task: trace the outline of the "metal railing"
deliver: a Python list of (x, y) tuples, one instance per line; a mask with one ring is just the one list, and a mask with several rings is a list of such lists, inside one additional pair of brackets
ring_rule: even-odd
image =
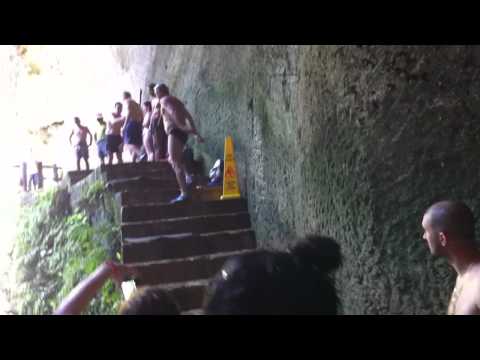
[[(42, 189), (44, 184), (44, 178), (43, 174), (45, 169), (52, 169), (53, 173), (53, 180), (57, 183), (61, 181), (63, 176), (60, 176), (59, 174), (59, 170), (62, 170), (62, 175), (63, 175), (63, 169), (55, 164), (51, 165), (45, 165), (41, 162), (36, 162), (36, 172), (31, 173), (30, 177), (33, 175), (37, 175), (37, 182), (38, 189)], [(24, 162), (20, 165), (14, 165), (15, 168), (21, 168), (21, 184), (23, 188), (26, 192), (30, 190), (29, 182), (30, 183), (32, 182), (28, 175), (27, 168), (27, 164), (28, 163)]]

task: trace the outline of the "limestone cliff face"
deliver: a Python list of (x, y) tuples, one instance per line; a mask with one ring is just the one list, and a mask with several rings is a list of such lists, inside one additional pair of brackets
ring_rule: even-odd
[(285, 248), (306, 234), (320, 233), (332, 236), (341, 243), (345, 261), (337, 277), (346, 314), (445, 314), (453, 276), (447, 264), (432, 259), (422, 238), (421, 219), (423, 212), (432, 202), (446, 198), (464, 199), (478, 215), (480, 211), (480, 198), (477, 194), (479, 166), (480, 106), (480, 47), (446, 46), (190, 46), (160, 46), (112, 47), (113, 54), (141, 88), (151, 81), (167, 83), (174, 94), (186, 102), (207, 142), (194, 148), (205, 157), (207, 166), (222, 156), (224, 136), (233, 135), (241, 182), (242, 193), (247, 197), (259, 244), (268, 248)]

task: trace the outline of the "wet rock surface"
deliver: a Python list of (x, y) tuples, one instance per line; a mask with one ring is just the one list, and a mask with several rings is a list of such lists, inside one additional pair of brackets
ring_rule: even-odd
[(422, 238), (421, 219), (423, 212), (432, 202), (446, 198), (464, 199), (478, 215), (480, 208), (480, 199), (477, 194), (480, 123), (477, 118), (480, 105), (479, 46), (205, 46), (164, 46), (137, 48), (131, 51), (117, 51), (116, 57), (141, 87), (152, 81), (168, 83), (173, 94), (185, 101), (206, 140), (206, 144), (194, 145), (196, 155), (203, 155), (207, 168), (223, 155), (224, 136), (233, 135), (242, 193), (248, 198), (249, 209), (259, 245), (268, 248), (285, 248), (294, 244), (297, 238), (312, 233), (323, 233), (334, 237), (341, 243), (345, 261), (337, 276), (345, 314), (444, 314), (453, 284), (453, 274), (443, 260), (432, 259)]

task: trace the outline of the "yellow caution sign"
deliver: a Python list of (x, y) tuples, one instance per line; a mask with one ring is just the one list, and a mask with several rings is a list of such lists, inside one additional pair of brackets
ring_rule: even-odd
[(227, 136), (225, 140), (224, 170), (223, 183), (223, 196), (221, 196), (221, 200), (226, 200), (231, 199), (240, 198), (240, 192), (238, 183), (236, 163), (234, 156), (233, 141), (231, 136)]

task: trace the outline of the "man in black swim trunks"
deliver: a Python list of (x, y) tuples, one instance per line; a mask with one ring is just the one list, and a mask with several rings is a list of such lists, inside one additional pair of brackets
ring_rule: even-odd
[(161, 94), (159, 91), (161, 85), (156, 85), (154, 88), (154, 96), (155, 96), (152, 100), (152, 115), (150, 125), (150, 131), (152, 135), (152, 139), (154, 151), (154, 157), (155, 161), (161, 161), (168, 158), (168, 153), (167, 149), (168, 145), (168, 139), (167, 135), (165, 131), (164, 124), (160, 111), (160, 101), (159, 97)]
[(119, 164), (123, 163), (122, 155), (123, 147), (123, 142), (121, 134), (122, 128), (126, 119), (122, 115), (123, 105), (118, 101), (115, 105), (115, 111), (112, 115), (112, 120), (108, 121), (107, 125), (106, 149), (108, 154), (109, 160), (108, 164), (112, 166), (113, 160), (113, 156), (115, 153), (117, 157), (117, 161)]
[(173, 203), (188, 200), (188, 190), (185, 177), (185, 166), (183, 160), (183, 151), (189, 134), (193, 134), (199, 142), (205, 141), (199, 134), (196, 128), (191, 115), (180, 100), (175, 97), (169, 95), (169, 88), (164, 84), (160, 84), (156, 90), (157, 96), (160, 100), (161, 112), (163, 119), (165, 131), (168, 136), (168, 147), (169, 161), (176, 175), (177, 181), (181, 192), (179, 196), (170, 202)]

